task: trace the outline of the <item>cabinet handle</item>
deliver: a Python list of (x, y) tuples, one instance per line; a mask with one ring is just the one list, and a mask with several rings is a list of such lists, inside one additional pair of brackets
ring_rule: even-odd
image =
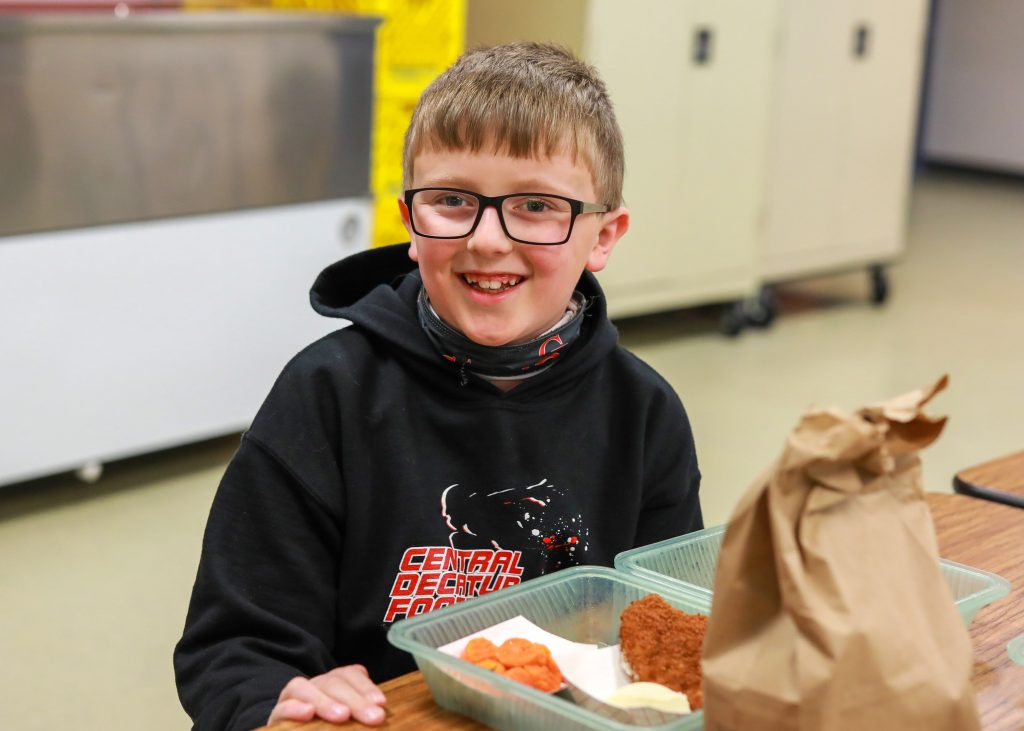
[(856, 58), (863, 59), (867, 57), (869, 48), (870, 27), (865, 23), (861, 23), (854, 27), (853, 54)]
[(713, 46), (713, 32), (711, 28), (707, 27), (698, 27), (695, 32), (694, 37), (694, 43), (693, 60), (696, 65), (705, 65), (711, 62)]

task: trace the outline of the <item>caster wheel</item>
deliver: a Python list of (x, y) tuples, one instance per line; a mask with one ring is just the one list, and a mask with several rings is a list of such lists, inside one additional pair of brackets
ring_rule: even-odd
[(722, 305), (719, 318), (719, 329), (721, 333), (729, 337), (735, 337), (742, 331), (746, 323), (746, 318), (742, 301), (738, 301)]
[(762, 287), (756, 296), (743, 301), (743, 312), (746, 324), (758, 328), (764, 328), (771, 325), (777, 315), (777, 307), (773, 291), (767, 287)]
[(883, 266), (877, 265), (869, 268), (869, 272), (871, 288), (870, 301), (875, 305), (882, 305), (888, 300), (890, 288), (886, 271)]
[(89, 484), (96, 483), (102, 475), (103, 471), (103, 463), (96, 461), (90, 461), (75, 470), (75, 476), (82, 482)]

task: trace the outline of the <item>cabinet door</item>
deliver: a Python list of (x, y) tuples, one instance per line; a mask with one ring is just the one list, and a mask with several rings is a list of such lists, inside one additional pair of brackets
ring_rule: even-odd
[(776, 7), (774, 2), (750, 4), (739, 0), (660, 0), (639, 6), (601, 0), (590, 3), (585, 47), (587, 58), (599, 67), (608, 87), (625, 138), (626, 154), (625, 202), (631, 213), (631, 227), (601, 277), (613, 315), (626, 315), (742, 296), (754, 289), (756, 272), (756, 228), (761, 203)]
[(823, 3), (818, 0), (785, 0), (778, 94), (770, 161), (768, 222), (763, 247), (762, 274), (769, 282), (890, 259), (902, 249), (920, 71), (926, 0), (839, 0)]
[[(681, 183), (674, 212), (685, 237), (677, 256), (692, 299), (723, 297), (747, 294), (754, 287), (757, 273), (757, 259), (764, 203), (767, 150), (777, 45), (778, 4), (769, 0), (701, 0), (693, 3), (691, 26), (683, 40), (692, 72), (682, 101), (689, 111), (689, 126), (681, 142), (683, 151), (677, 178)], [(711, 46), (703, 63), (698, 56), (702, 42)]]
[(809, 255), (828, 247), (836, 237), (835, 200), (838, 194), (841, 148), (838, 133), (843, 112), (842, 91), (837, 82), (849, 46), (847, 13), (842, 2), (816, 0), (785, 0), (783, 4), (777, 88), (770, 145), (767, 222), (762, 256), (764, 273), (770, 278), (799, 268)]
[(925, 0), (853, 0), (848, 21), (848, 61), (841, 65), (842, 76), (838, 84), (844, 91), (840, 126), (842, 150), (837, 215), (839, 234), (836, 244), (850, 251), (851, 260), (894, 256), (902, 250), (911, 170), (926, 11)]
[(685, 99), (692, 73), (687, 45), (681, 40), (690, 26), (690, 2), (667, 2), (661, 0), (645, 3), (642, 15), (638, 15), (636, 6), (607, 0), (592, 0), (589, 8), (584, 46), (586, 59), (598, 67), (610, 94), (624, 138), (626, 167), (623, 199), (631, 214), (630, 230), (619, 243), (605, 271), (599, 275), (612, 307), (620, 314), (647, 310), (652, 297), (656, 299), (671, 295), (682, 259), (683, 231), (678, 223), (683, 185), (680, 176), (686, 138), (689, 134), (691, 110)]

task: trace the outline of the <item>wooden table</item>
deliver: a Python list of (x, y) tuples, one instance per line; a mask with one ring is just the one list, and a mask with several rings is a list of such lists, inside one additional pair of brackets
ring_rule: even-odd
[(956, 492), (995, 501), (1024, 509), (1024, 450), (961, 471), (954, 477), (953, 486)]
[[(420, 672), (413, 672), (383, 683), (381, 687), (387, 697), (387, 718), (383, 725), (372, 728), (397, 729), (411, 731), (438, 731), (450, 729), (457, 731), (484, 730), (489, 728), (464, 716), (450, 712), (436, 705)], [(366, 729), (370, 728), (354, 722), (336, 725), (325, 721), (316, 720), (304, 723), (282, 722), (256, 731), (337, 731), (338, 727)]]
[(1011, 583), (1010, 595), (982, 609), (975, 618), (970, 628), (975, 660), (973, 681), (984, 731), (1021, 731), (1024, 727), (1024, 666), (1014, 663), (1007, 654), (1007, 643), (1024, 632), (1024, 510), (965, 495), (931, 493), (927, 496), (936, 527), (941, 557), (998, 574)]
[[(970, 628), (975, 660), (973, 680), (984, 731), (1024, 731), (1024, 667), (1013, 662), (1007, 654), (1007, 642), (1024, 632), (1024, 513), (1021, 509), (963, 495), (930, 493), (927, 497), (936, 527), (942, 558), (996, 573), (1012, 582), (1011, 595), (982, 609), (975, 618)], [(420, 673), (412, 673), (389, 681), (382, 686), (388, 698), (388, 718), (381, 728), (426, 731), (486, 729), (474, 721), (440, 708), (434, 703)], [(259, 731), (334, 731), (339, 726), (321, 721), (303, 723), (283, 722)], [(354, 722), (342, 726), (360, 727)]]

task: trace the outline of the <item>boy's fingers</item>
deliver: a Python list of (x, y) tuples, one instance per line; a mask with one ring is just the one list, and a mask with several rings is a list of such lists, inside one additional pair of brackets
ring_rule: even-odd
[(331, 722), (340, 723), (352, 718), (366, 725), (377, 725), (385, 720), (386, 715), (380, 706), (385, 702), (384, 694), (370, 679), (364, 667), (356, 665), (336, 669), (326, 674), (314, 678), (294, 677), (283, 689), (267, 723), (272, 723), (283, 719), (305, 721), (317, 716)]
[(328, 674), (341, 678), (346, 682), (364, 698), (378, 705), (383, 705), (387, 702), (385, 695), (369, 677), (364, 667), (359, 665), (340, 668)]
[(321, 685), (324, 675), (312, 680), (300, 677), (293, 678), (284, 688), (279, 699), (279, 706), (290, 701), (300, 702), (313, 708), (315, 716), (334, 722), (342, 722), (348, 720), (350, 714), (350, 710), (347, 704), (325, 692)]
[[(346, 718), (349, 710), (353, 719), (368, 725), (375, 725), (384, 721), (385, 714), (382, 708), (363, 694), (350, 683), (350, 678), (342, 675), (328, 675), (317, 678), (317, 684), (332, 701), (324, 706), (336, 705), (346, 708)], [(324, 715), (328, 720), (334, 720), (336, 716)]]
[(267, 721), (268, 725), (282, 720), (305, 721), (311, 720), (315, 714), (315, 707), (309, 703), (295, 699), (289, 699), (278, 703), (272, 711)]
[(319, 678), (313, 680), (302, 677), (294, 677), (285, 687), (282, 691), (279, 698), (279, 706), (291, 701), (305, 705), (313, 709), (313, 714), (325, 719), (330, 721), (341, 722), (347, 720), (349, 716), (349, 708), (345, 705), (339, 704), (337, 700), (326, 694), (317, 682)]

